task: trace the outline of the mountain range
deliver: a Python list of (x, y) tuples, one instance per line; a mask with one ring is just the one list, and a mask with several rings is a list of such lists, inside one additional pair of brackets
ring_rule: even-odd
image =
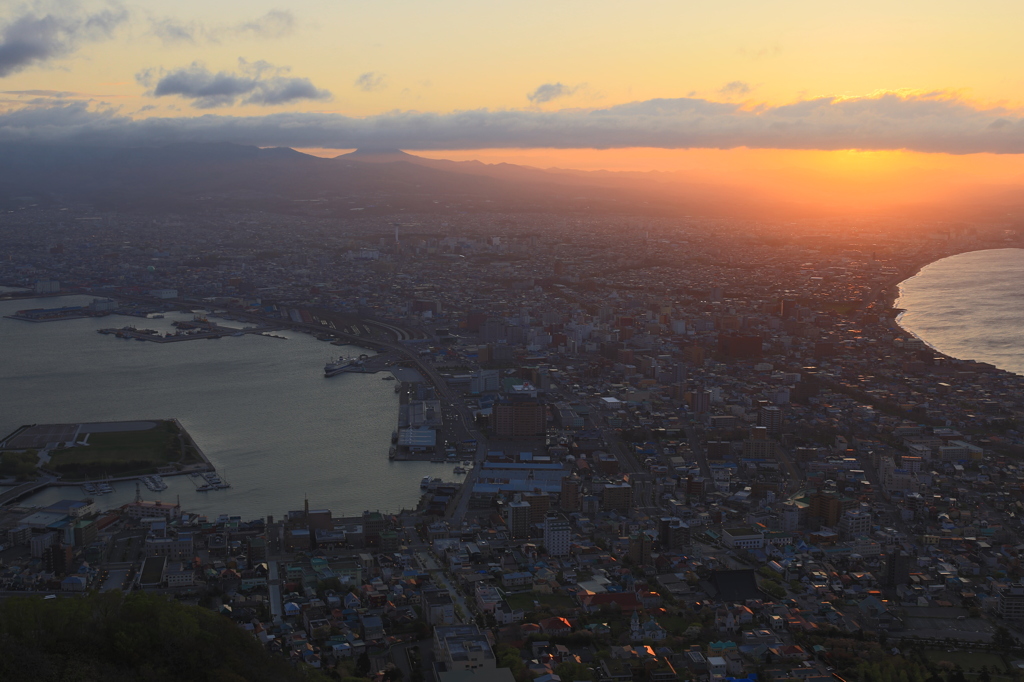
[[(285, 148), (267, 148), (230, 144), (183, 143), (161, 147), (135, 148), (48, 146), (7, 144), (0, 147), (0, 207), (12, 208), (27, 203), (89, 205), (99, 209), (189, 212), (216, 209), (253, 209), (280, 212), (313, 212), (341, 215), (356, 209), (373, 213), (456, 211), (536, 211), (591, 212), (680, 216), (693, 215), (761, 218), (767, 216), (805, 217), (816, 213), (808, 207), (745, 187), (706, 182), (693, 173), (584, 171), (426, 158), (395, 149), (362, 149), (328, 159)], [(985, 194), (987, 210), (1002, 210), (1022, 203), (1017, 187)]]

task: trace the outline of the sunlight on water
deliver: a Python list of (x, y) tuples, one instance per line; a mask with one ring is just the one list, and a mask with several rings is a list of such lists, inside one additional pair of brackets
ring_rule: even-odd
[(1005, 370), (1024, 376), (1024, 249), (999, 249), (965, 253), (940, 260), (923, 268), (919, 274), (901, 284), (901, 295), (895, 305), (906, 310), (899, 320), (899, 325), (937, 350), (953, 357), (989, 363)]

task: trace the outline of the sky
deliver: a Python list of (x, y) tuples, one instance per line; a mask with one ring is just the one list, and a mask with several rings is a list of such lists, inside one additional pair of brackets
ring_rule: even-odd
[(1024, 40), (1024, 3), (996, 0), (978, 4), (944, 1), (829, 3), (789, 0), (699, 2), (644, 0), (470, 1), (444, 0), (143, 1), (71, 0), (8, 2), (0, 4), (0, 141), (43, 141), (76, 144), (157, 145), (186, 140), (294, 147), (327, 156), (358, 147), (397, 148), (436, 157), (576, 168), (700, 174), (741, 185), (773, 186), (847, 206), (896, 196), (924, 201), (937, 193), (1024, 184)]

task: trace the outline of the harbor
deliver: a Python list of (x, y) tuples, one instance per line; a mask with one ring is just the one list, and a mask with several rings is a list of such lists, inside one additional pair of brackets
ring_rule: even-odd
[(138, 329), (133, 324), (119, 328), (105, 328), (96, 330), (99, 334), (113, 335), (118, 338), (159, 343), (167, 343), (203, 339), (219, 339), (226, 336), (239, 337), (249, 334), (281, 339), (286, 337), (274, 336), (270, 332), (281, 331), (283, 327), (271, 327), (267, 326), (247, 327), (241, 329), (219, 325), (202, 316), (195, 316), (192, 321), (177, 321), (172, 323), (175, 328), (174, 332), (162, 332), (151, 329)]

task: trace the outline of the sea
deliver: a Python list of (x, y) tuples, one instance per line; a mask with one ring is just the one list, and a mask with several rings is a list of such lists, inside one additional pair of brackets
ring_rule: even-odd
[(1024, 249), (1009, 248), (968, 252), (945, 258), (927, 265), (914, 276), (900, 284), (900, 295), (895, 305), (905, 311), (898, 318), (899, 325), (939, 352), (955, 358), (989, 363), (1001, 369), (1024, 376)]
[[(167, 313), (163, 319), (146, 319), (117, 315), (36, 323), (0, 318), (0, 439), (24, 424), (69, 423), (177, 418), (232, 488), (200, 493), (187, 475), (164, 477), (169, 489), (156, 493), (140, 487), (144, 500), (180, 501), (184, 511), (210, 516), (237, 515), (249, 520), (302, 509), (307, 498), (312, 509), (330, 509), (336, 517), (357, 515), (366, 510), (392, 512), (415, 508), (421, 496), (420, 482), (424, 475), (458, 481), (447, 466), (428, 462), (396, 462), (387, 458), (398, 416), (398, 400), (393, 381), (382, 380), (385, 374), (344, 374), (325, 379), (322, 366), (331, 358), (371, 352), (352, 346), (337, 347), (300, 332), (277, 331), (281, 339), (252, 335), (162, 344), (124, 339), (97, 333), (97, 329), (127, 326), (173, 332), (172, 321), (193, 319), (191, 313)], [(0, 317), (18, 310), (89, 304), (91, 296), (64, 297), (0, 301)], [(81, 499), (84, 495), (79, 486), (48, 488), (23, 501), (27, 505), (46, 505), (62, 499)], [(135, 498), (135, 483), (114, 483), (115, 493), (95, 498), (100, 509), (114, 508)], [(220, 325), (243, 327), (241, 323), (215, 319)]]

